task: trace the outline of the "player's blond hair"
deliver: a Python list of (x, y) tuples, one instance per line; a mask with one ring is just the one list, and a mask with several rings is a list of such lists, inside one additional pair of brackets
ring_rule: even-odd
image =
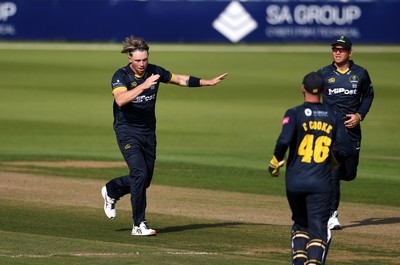
[(121, 52), (122, 53), (127, 53), (132, 56), (132, 52), (136, 50), (142, 51), (146, 50), (147, 52), (149, 49), (149, 47), (143, 38), (133, 36), (129, 36), (128, 38), (127, 36), (123, 42), (123, 48)]

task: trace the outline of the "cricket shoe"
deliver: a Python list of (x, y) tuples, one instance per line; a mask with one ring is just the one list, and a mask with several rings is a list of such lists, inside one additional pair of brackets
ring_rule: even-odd
[(116, 216), (116, 208), (115, 210), (116, 199), (108, 197), (107, 190), (106, 186), (103, 186), (101, 190), (101, 193), (104, 200), (104, 211), (106, 215), (109, 219), (114, 219)]
[(139, 226), (133, 226), (132, 233), (132, 235), (141, 236), (149, 236), (156, 235), (156, 231), (155, 230), (148, 227), (146, 221), (142, 221)]
[(342, 228), (339, 222), (338, 217), (338, 213), (339, 212), (335, 211), (334, 212), (330, 218), (329, 217), (328, 224), (328, 228), (331, 230), (341, 230)]

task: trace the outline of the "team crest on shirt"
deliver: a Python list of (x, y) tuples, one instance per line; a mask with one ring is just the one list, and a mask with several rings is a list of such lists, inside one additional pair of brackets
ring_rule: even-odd
[(131, 87), (135, 88), (137, 86), (137, 82), (132, 82), (131, 85)]
[(351, 75), (349, 79), (350, 83), (352, 84), (352, 88), (357, 88), (359, 80), (358, 76), (356, 75)]
[(335, 82), (335, 78), (333, 77), (328, 79), (328, 83), (334, 83)]
[(308, 108), (307, 107), (304, 111), (304, 114), (308, 117), (310, 117), (312, 114), (312, 110)]

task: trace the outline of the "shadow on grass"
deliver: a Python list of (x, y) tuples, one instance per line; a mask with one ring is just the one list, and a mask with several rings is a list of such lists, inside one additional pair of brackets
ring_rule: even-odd
[[(225, 223), (220, 223), (200, 224), (192, 224), (177, 226), (173, 226), (162, 228), (155, 229), (160, 233), (171, 233), (189, 230), (202, 229), (211, 228), (226, 227), (231, 226), (242, 225), (245, 223), (235, 222), (223, 222)], [(123, 228), (121, 229), (117, 229), (116, 231), (129, 231), (133, 228)]]
[(375, 225), (391, 224), (395, 224), (400, 223), (400, 217), (392, 217), (388, 218), (370, 218), (359, 221), (355, 221), (351, 222), (354, 224), (342, 226), (342, 228), (349, 228), (362, 226)]

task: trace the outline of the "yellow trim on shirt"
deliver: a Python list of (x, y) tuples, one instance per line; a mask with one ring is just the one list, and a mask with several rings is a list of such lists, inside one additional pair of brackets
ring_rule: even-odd
[(141, 78), (146, 74), (144, 73), (141, 75), (139, 75), (135, 73), (135, 77), (140, 78)]
[(342, 74), (344, 74), (349, 71), (349, 68), (348, 68), (344, 70), (342, 70), (338, 69), (338, 72)]
[(175, 74), (171, 73), (171, 77), (169, 81), (168, 82), (168, 83), (172, 83), (173, 82), (175, 78)]
[(129, 90), (125, 87), (121, 86), (122, 87), (118, 87), (114, 89), (113, 89), (112, 93), (113, 95), (115, 91), (120, 91), (121, 90), (125, 91)]

